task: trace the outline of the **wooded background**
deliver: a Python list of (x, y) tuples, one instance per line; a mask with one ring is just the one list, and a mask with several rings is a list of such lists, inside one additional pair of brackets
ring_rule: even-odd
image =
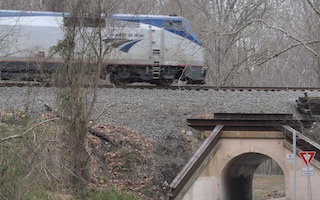
[[(117, 13), (178, 15), (187, 18), (195, 31), (203, 41), (206, 51), (206, 67), (208, 67), (208, 77), (207, 84), (221, 86), (286, 86), (317, 87), (320, 83), (320, 1), (316, 0), (293, 0), (287, 1), (277, 0), (161, 0), (86, 0), (81, 2), (87, 4), (88, 13), (99, 6), (107, 14)], [(62, 0), (0, 0), (1, 9), (56, 11), (68, 12), (77, 0), (66, 1)]]

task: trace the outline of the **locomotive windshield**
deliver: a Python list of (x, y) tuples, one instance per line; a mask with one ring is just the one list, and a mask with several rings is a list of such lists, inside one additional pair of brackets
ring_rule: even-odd
[(183, 30), (183, 26), (182, 21), (165, 21), (164, 24), (164, 28), (167, 29), (172, 29), (176, 30), (181, 31)]

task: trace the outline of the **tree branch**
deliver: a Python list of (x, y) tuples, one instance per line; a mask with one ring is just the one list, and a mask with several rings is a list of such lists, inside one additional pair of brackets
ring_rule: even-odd
[(307, 0), (308, 3), (317, 14), (320, 15), (320, 11), (316, 9), (313, 3), (309, 0)]
[(262, 23), (268, 28), (269, 28), (279, 31), (283, 33), (290, 38), (296, 41), (302, 45), (307, 49), (310, 51), (316, 56), (320, 58), (320, 54), (316, 52), (311, 48), (303, 41), (295, 37), (289, 33), (284, 30), (280, 28), (271, 26), (269, 25), (264, 21), (260, 19), (256, 19), (255, 21), (257, 22), (261, 22)]
[[(278, 27), (276, 27), (266, 24), (268, 23), (261, 19), (256, 19), (249, 21), (244, 24), (239, 28), (238, 29), (231, 32), (225, 33), (219, 33), (219, 35), (229, 35), (236, 34), (243, 30), (244, 29), (248, 26), (255, 22), (259, 22), (263, 24), (268, 28), (270, 28), (283, 33), (288, 37), (296, 41), (302, 45), (316, 56), (320, 58), (320, 54), (318, 53), (314, 50), (308, 46), (306, 45), (310, 44), (310, 43), (306, 43), (300, 39), (292, 35), (286, 31)], [(292, 46), (299, 46), (296, 44)], [(316, 43), (314, 42), (310, 42), (312, 43)]]
[[(286, 52), (291, 49), (301, 45), (304, 45), (300, 43), (297, 43), (293, 45), (274, 54), (270, 56), (265, 60), (258, 64), (256, 65), (259, 66), (265, 63), (271, 59), (272, 59)], [(313, 44), (316, 43), (320, 43), (320, 41), (313, 41), (305, 43), (305, 45)]]
[(60, 118), (50, 118), (52, 119), (45, 120), (37, 124), (36, 124), (24, 132), (20, 134), (9, 136), (0, 140), (0, 142), (2, 142), (13, 139), (18, 138), (19, 138), (25, 135), (30, 131), (36, 127), (48, 122), (57, 120)]

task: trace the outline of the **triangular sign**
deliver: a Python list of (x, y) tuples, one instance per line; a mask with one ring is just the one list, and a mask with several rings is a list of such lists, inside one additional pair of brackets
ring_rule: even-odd
[(301, 151), (303, 152), (299, 152), (300, 156), (308, 167), (309, 163), (310, 164), (314, 157), (316, 153), (315, 151)]

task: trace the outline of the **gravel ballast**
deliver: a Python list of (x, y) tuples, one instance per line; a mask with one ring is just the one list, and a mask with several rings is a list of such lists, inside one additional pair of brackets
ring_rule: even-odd
[[(186, 123), (186, 118), (212, 117), (214, 113), (273, 113), (282, 114), (287, 113), (294, 114), (295, 118), (300, 118), (295, 108), (298, 97), (303, 97), (305, 92), (310, 96), (320, 96), (320, 92), (314, 91), (239, 91), (207, 90), (209, 91), (183, 90), (122, 89), (98, 89), (98, 98), (96, 103), (93, 123), (109, 123), (121, 125), (143, 133), (156, 139), (176, 138), (181, 134), (181, 130), (191, 130)], [(33, 88), (23, 87), (2, 87), (0, 90), (0, 110), (7, 112), (13, 112), (17, 110), (27, 109), (31, 116), (37, 118), (46, 112), (44, 105), (46, 103), (56, 110), (56, 103), (57, 89), (53, 88), (41, 88), (37, 87)]]

